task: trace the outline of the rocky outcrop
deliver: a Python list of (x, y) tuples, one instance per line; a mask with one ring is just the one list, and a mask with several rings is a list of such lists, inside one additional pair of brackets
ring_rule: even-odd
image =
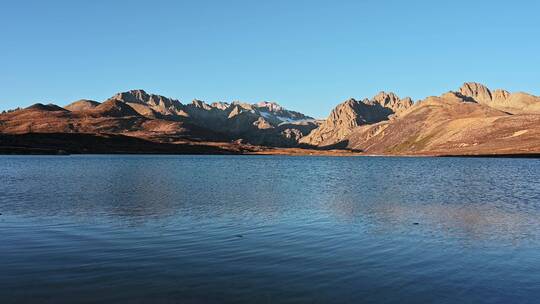
[(184, 114), (182, 110), (183, 106), (178, 100), (159, 95), (149, 94), (143, 90), (131, 90), (131, 91), (119, 93), (110, 98), (109, 100), (117, 100), (126, 103), (133, 108), (140, 114), (145, 116), (154, 117), (158, 115), (163, 116), (171, 116), (178, 115), (182, 116)]
[(411, 107), (414, 104), (410, 98), (401, 99), (393, 93), (380, 92), (370, 100), (366, 99), (360, 101), (352, 98), (340, 104), (332, 110), (329, 117), (317, 128), (308, 135), (300, 140), (300, 143), (313, 146), (330, 146), (338, 144), (344, 140), (356, 127), (363, 125), (376, 123), (388, 119), (391, 115), (400, 113)]
[(513, 114), (523, 114), (540, 113), (540, 97), (521, 92), (513, 93), (500, 89), (498, 89), (492, 92), (489, 88), (479, 83), (471, 82), (467, 82), (459, 89), (459, 93), (464, 96), (470, 98), (475, 102), (489, 106), (493, 108)]
[(490, 90), (485, 86), (481, 84), (473, 82), (463, 83), (463, 86), (459, 89), (459, 93), (464, 96), (468, 97), (473, 98), (476, 102), (484, 104), (491, 104), (493, 97)]
[(413, 105), (413, 101), (410, 97), (406, 97), (401, 99), (395, 94), (391, 92), (387, 93), (383, 91), (373, 97), (372, 102), (380, 104), (382, 107), (390, 109), (394, 113), (398, 114), (404, 111), (409, 108)]
[(253, 105), (254, 108), (263, 116), (267, 119), (271, 119), (276, 123), (288, 123), (305, 120), (314, 120), (314, 118), (295, 111), (291, 111), (284, 108), (278, 104), (274, 102), (268, 102), (264, 101)]

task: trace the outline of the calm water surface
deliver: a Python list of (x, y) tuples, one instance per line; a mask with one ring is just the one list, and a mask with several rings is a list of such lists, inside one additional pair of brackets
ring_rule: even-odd
[(332, 157), (234, 156), (120, 156), (14, 157), (2, 156), (0, 163), (0, 303), (73, 303), (78, 302), (141, 303), (280, 303), (284, 302), (337, 303), (538, 303), (540, 296), (540, 159), (338, 158)]

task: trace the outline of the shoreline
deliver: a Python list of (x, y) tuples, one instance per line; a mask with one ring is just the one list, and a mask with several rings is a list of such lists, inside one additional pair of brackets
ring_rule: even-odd
[(22, 149), (19, 147), (12, 147), (15, 149), (4, 149), (0, 146), (0, 156), (62, 156), (109, 155), (144, 156), (163, 156), (198, 155), (221, 156), (231, 155), (238, 156), (271, 156), (316, 157), (371, 157), (375, 158), (379, 157), (400, 158), (519, 158), (540, 159), (540, 153), (512, 153), (490, 154), (370, 154), (354, 152), (337, 152), (325, 153), (307, 152), (303, 153), (293, 152), (288, 153), (283, 151), (275, 152), (258, 152), (236, 153), (201, 153), (197, 152), (193, 153), (146, 152), (128, 151), (116, 151), (89, 153), (71, 153), (61, 150), (49, 150), (29, 148), (30, 149)]
[(275, 147), (259, 146), (230, 142), (210, 142), (187, 140), (181, 140), (174, 142), (165, 142), (119, 134), (65, 133), (26, 133), (22, 134), (0, 134), (0, 155), (56, 155), (60, 156), (75, 155), (254, 155), (317, 156), (356, 157), (445, 157), (450, 158), (454, 157), (479, 158), (540, 158), (540, 151), (502, 151), (490, 153), (483, 152), (473, 153), (469, 150), (462, 153), (458, 151), (425, 151), (395, 154), (365, 152), (342, 149), (319, 149), (304, 147)]

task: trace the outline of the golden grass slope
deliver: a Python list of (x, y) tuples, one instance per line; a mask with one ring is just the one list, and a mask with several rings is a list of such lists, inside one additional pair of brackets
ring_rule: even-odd
[(375, 154), (492, 154), (517, 153), (540, 153), (540, 114), (519, 114), (513, 115), (480, 103), (467, 101), (455, 93), (448, 93), (440, 97), (430, 97), (418, 103), (394, 119), (376, 124), (358, 127), (345, 139), (348, 148)]

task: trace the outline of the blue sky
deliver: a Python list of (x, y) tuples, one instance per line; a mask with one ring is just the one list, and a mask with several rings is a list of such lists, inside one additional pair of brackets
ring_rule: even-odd
[(325, 117), (336, 104), (349, 97), (369, 97), (384, 89), (417, 99), (456, 89), (465, 81), (479, 81), (491, 87), (540, 94), (540, 1), (324, 1), (200, 1), (53, 1), (0, 0), (0, 109), (29, 105), (36, 102), (51, 102), (63, 105), (81, 98), (104, 100), (117, 92), (138, 88), (189, 102), (195, 98), (210, 101), (249, 101), (274, 100), (287, 107), (318, 117)]

